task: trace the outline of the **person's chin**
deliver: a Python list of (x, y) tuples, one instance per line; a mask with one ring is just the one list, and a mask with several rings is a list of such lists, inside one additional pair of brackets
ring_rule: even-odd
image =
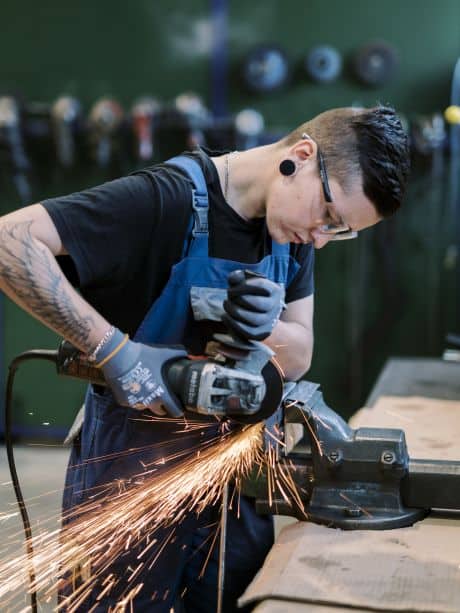
[(313, 238), (309, 235), (306, 237), (304, 237), (294, 232), (294, 239), (291, 241), (297, 244), (307, 244), (313, 242)]

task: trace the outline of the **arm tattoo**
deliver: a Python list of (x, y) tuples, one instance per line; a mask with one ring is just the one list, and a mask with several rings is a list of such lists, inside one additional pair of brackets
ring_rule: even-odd
[(94, 322), (90, 316), (81, 316), (74, 299), (69, 291), (70, 287), (51, 252), (31, 235), (31, 221), (0, 225), (0, 276), (13, 293), (30, 312), (58, 333), (78, 346), (90, 348), (89, 336)]

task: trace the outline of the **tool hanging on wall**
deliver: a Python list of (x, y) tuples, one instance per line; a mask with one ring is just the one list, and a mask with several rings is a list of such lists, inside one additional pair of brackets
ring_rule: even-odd
[(157, 99), (150, 96), (144, 96), (135, 101), (131, 109), (132, 125), (135, 141), (135, 152), (136, 158), (142, 161), (148, 161), (152, 159), (154, 155), (153, 126), (155, 116), (159, 111), (161, 105)]
[(30, 203), (31, 199), (31, 189), (28, 176), (30, 169), (30, 163), (24, 147), (22, 119), (18, 103), (12, 96), (2, 96), (0, 99), (0, 151), (3, 151), (3, 161), (2, 165), (11, 169), (12, 179), (20, 199), (23, 204)]
[(80, 102), (74, 97), (64, 95), (58, 98), (53, 104), (50, 111), (51, 123), (57, 158), (60, 165), (66, 168), (73, 166), (76, 160), (76, 141), (77, 135), (81, 130), (82, 110)]
[(154, 128), (154, 139), (156, 144), (155, 159), (162, 160), (172, 157), (180, 152), (190, 148), (190, 143), (192, 139), (192, 129), (189, 118), (182, 112), (171, 106), (167, 107), (163, 107), (159, 112), (156, 117)]
[[(213, 117), (203, 100), (197, 93), (190, 91), (179, 94), (169, 106), (163, 106), (156, 97), (144, 96), (135, 101), (126, 121), (122, 107), (115, 99), (103, 98), (96, 101), (85, 119), (80, 101), (73, 97), (65, 95), (59, 96), (52, 105), (38, 101), (28, 102), (20, 114), (13, 97), (1, 96), (0, 121), (0, 155), (4, 151), (5, 162), (0, 165), (10, 173), (10, 168), (14, 169), (13, 178), (22, 202), (27, 203), (31, 201), (29, 181), (29, 155), (37, 169), (33, 180), (39, 182), (38, 191), (45, 190), (53, 176), (56, 160), (61, 168), (72, 168), (78, 162), (95, 161), (99, 167), (106, 168), (114, 162), (126, 163), (132, 167), (133, 158), (140, 162), (158, 161), (175, 155), (181, 151), (203, 145), (216, 149), (247, 149), (277, 139), (266, 134), (263, 116), (256, 109), (244, 109), (235, 115), (218, 118)], [(27, 156), (24, 146), (27, 142)], [(84, 155), (88, 149), (89, 156)]]
[(117, 148), (117, 139), (120, 135), (120, 131), (124, 117), (124, 113), (122, 107), (115, 99), (109, 98), (101, 98), (95, 103), (90, 111), (88, 120), (89, 140), (91, 147), (93, 157), (100, 167), (105, 168), (113, 161), (114, 155)]
[(381, 86), (391, 81), (395, 75), (399, 64), (398, 53), (395, 47), (384, 41), (374, 41), (366, 44), (359, 48), (354, 57), (353, 62), (353, 69), (356, 76), (362, 84), (375, 87)]
[(422, 155), (430, 155), (437, 150), (442, 149), (446, 143), (447, 134), (443, 117), (440, 113), (435, 113), (429, 116), (417, 116), (411, 120), (411, 142), (416, 152)]
[(210, 112), (204, 103), (202, 98), (195, 92), (190, 91), (179, 94), (174, 100), (173, 106), (186, 117), (190, 125), (189, 146), (191, 148), (205, 144), (205, 139), (204, 132), (208, 126), (211, 120), (211, 116)]
[(304, 60), (304, 69), (311, 80), (320, 83), (329, 83), (334, 81), (340, 76), (342, 69), (342, 58), (339, 52), (333, 47), (326, 45), (319, 45), (312, 48), (307, 54)]
[(281, 47), (273, 45), (262, 45), (254, 48), (248, 53), (243, 62), (242, 73), (243, 82), (250, 92), (262, 94), (278, 90), (285, 86), (289, 80), (291, 71), (289, 61), (286, 53)]
[(265, 123), (263, 115), (255, 109), (247, 108), (237, 113), (234, 120), (236, 132), (236, 148), (239, 150), (245, 150), (256, 146), (260, 144), (260, 138), (265, 128)]

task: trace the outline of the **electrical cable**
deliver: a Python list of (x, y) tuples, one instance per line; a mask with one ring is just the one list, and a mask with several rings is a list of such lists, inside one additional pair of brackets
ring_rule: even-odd
[(37, 613), (37, 594), (35, 584), (35, 575), (33, 563), (33, 554), (32, 533), (30, 521), (23, 496), (20, 486), (15, 464), (14, 457), (12, 434), (12, 403), (14, 379), (19, 366), (24, 362), (35, 359), (40, 359), (50, 361), (57, 365), (57, 360), (58, 352), (54, 350), (31, 350), (21, 354), (13, 359), (9, 366), (9, 370), (6, 387), (5, 410), (5, 442), (9, 467), (12, 481), (15, 493), (22, 519), (26, 539), (25, 544), (30, 565), (29, 570), (29, 575), (31, 606), (32, 613)]

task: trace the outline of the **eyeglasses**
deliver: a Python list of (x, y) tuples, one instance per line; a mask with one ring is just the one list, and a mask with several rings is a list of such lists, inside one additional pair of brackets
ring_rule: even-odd
[[(356, 238), (359, 234), (355, 231), (351, 230), (349, 226), (343, 223), (336, 223), (334, 222), (317, 227), (321, 233), (329, 235), (331, 241), (347, 240)], [(322, 185), (325, 201), (329, 203), (333, 202), (328, 179), (328, 176), (324, 159), (321, 149), (317, 145), (317, 156), (319, 173)]]

